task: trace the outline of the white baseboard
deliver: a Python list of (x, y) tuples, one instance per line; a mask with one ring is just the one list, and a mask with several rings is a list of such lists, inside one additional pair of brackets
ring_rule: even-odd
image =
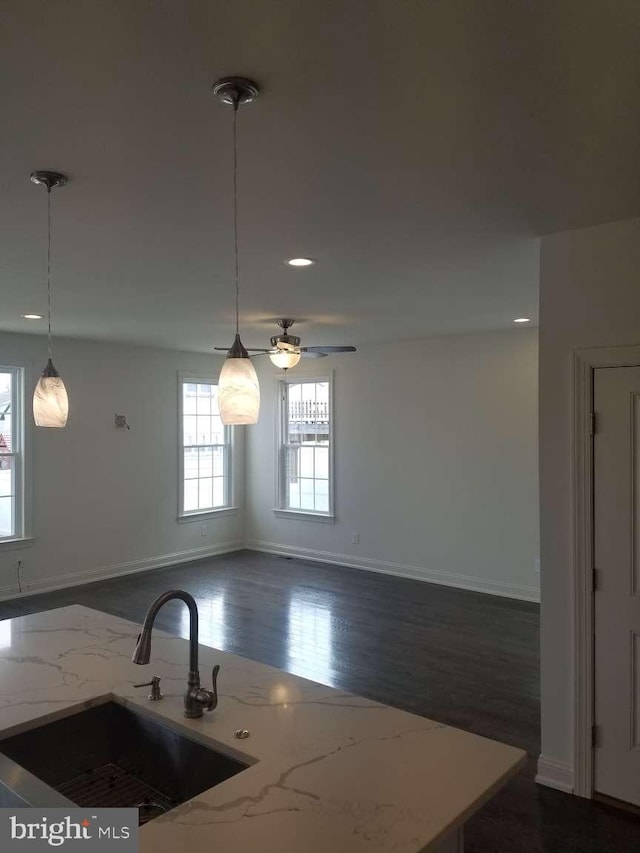
[(64, 588), (169, 566), (240, 550), (244, 548), (251, 550), (360, 569), (506, 597), (535, 602), (539, 602), (539, 591), (535, 588), (461, 575), (454, 575), (418, 567), (347, 555), (256, 540), (245, 543), (239, 542), (226, 542), (211, 546), (191, 549), (118, 564), (91, 569), (80, 572), (29, 581), (20, 592), (16, 585), (0, 588), (0, 601)]
[(303, 559), (382, 573), (484, 593), (534, 602), (540, 602), (540, 594), (538, 589), (499, 581), (437, 571), (415, 566), (399, 564), (366, 558), (356, 558), (352, 555), (348, 555), (280, 544), (266, 541), (255, 540), (245, 543), (245, 549), (280, 555), (297, 557)]
[(573, 768), (569, 765), (542, 755), (538, 758), (537, 773), (535, 779), (536, 783), (571, 794), (574, 792), (574, 779)]
[(100, 567), (79, 572), (56, 576), (51, 578), (36, 579), (25, 584), (21, 592), (16, 586), (0, 588), (0, 601), (32, 595), (43, 592), (58, 590), (96, 581), (148, 571), (240, 550), (244, 547), (242, 542), (226, 542), (215, 545), (196, 548), (108, 566)]

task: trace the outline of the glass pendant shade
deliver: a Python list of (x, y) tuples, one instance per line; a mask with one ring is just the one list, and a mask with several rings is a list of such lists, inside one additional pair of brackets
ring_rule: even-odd
[(33, 399), (33, 413), (36, 426), (43, 427), (55, 427), (60, 428), (65, 427), (68, 416), (68, 397), (64, 382), (53, 365), (50, 358), (35, 388)]
[(258, 419), (260, 403), (260, 392), (258, 378), (254, 367), (237, 333), (236, 338), (226, 358), (219, 377), (218, 386), (218, 402), (221, 419), (224, 425), (247, 425), (257, 423)]
[(269, 356), (272, 363), (277, 367), (283, 369), (288, 369), (294, 367), (299, 363), (301, 356), (299, 352), (280, 349), (276, 352), (270, 353)]

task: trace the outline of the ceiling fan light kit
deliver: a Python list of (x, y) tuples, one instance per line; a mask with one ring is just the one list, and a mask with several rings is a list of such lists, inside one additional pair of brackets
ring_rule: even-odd
[(273, 352), (269, 352), (270, 361), (277, 367), (281, 369), (286, 370), (296, 366), (299, 362), (301, 358), (301, 353), (295, 351), (288, 351), (285, 349), (277, 349)]
[(213, 84), (213, 93), (222, 103), (233, 106), (233, 195), (235, 282), (235, 312), (236, 326), (234, 342), (228, 352), (219, 377), (218, 390), (218, 403), (222, 423), (226, 425), (244, 425), (257, 423), (260, 403), (260, 390), (257, 375), (248, 353), (241, 341), (239, 331), (239, 274), (238, 251), (237, 202), (237, 155), (236, 132), (237, 111), (240, 105), (252, 102), (259, 96), (259, 88), (253, 81), (240, 77), (226, 77)]
[(48, 328), (48, 360), (34, 391), (33, 402), (33, 413), (36, 426), (61, 428), (66, 426), (69, 406), (67, 392), (63, 381), (52, 362), (51, 307), (51, 190), (56, 187), (64, 186), (67, 182), (67, 177), (59, 173), (48, 171), (34, 171), (29, 178), (34, 184), (44, 186), (47, 191), (47, 211), (48, 233), (47, 264)]

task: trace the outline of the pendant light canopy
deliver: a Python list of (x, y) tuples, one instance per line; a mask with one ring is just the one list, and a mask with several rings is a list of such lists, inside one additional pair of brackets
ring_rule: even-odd
[(236, 325), (234, 342), (228, 352), (219, 378), (218, 389), (218, 403), (222, 423), (226, 425), (241, 425), (257, 423), (259, 413), (260, 397), (259, 383), (255, 369), (244, 346), (241, 341), (239, 331), (239, 278), (237, 204), (237, 152), (236, 133), (237, 113), (239, 106), (255, 100), (259, 93), (259, 87), (249, 79), (238, 77), (229, 77), (218, 81), (213, 87), (213, 93), (224, 103), (233, 107), (233, 210), (234, 232), (235, 286), (235, 313)]
[(55, 187), (64, 186), (67, 182), (67, 177), (59, 173), (47, 171), (34, 171), (30, 177), (32, 182), (45, 187), (47, 191), (47, 219), (48, 223), (47, 254), (48, 333), (48, 360), (35, 388), (33, 399), (33, 413), (36, 426), (45, 427), (56, 427), (60, 428), (66, 425), (68, 414), (68, 397), (64, 383), (53, 364), (52, 359), (51, 312), (52, 301), (51, 296), (51, 190)]

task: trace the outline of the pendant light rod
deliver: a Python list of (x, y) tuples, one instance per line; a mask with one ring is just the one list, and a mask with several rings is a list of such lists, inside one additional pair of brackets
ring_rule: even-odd
[(48, 310), (48, 360), (52, 361), (52, 346), (51, 323), (52, 306), (51, 287), (51, 190), (56, 187), (63, 186), (68, 182), (67, 176), (57, 172), (42, 170), (32, 172), (30, 179), (34, 184), (45, 186), (47, 193), (47, 288)]
[(235, 289), (235, 328), (236, 338), (239, 338), (239, 262), (238, 229), (237, 156), (237, 113), (240, 105), (250, 103), (259, 96), (260, 90), (257, 84), (248, 78), (240, 77), (227, 77), (216, 82), (212, 88), (213, 93), (222, 103), (232, 106), (234, 111), (233, 122), (233, 217), (234, 239)]
[(235, 279), (235, 306), (236, 328), (236, 335), (239, 336), (239, 254), (238, 243), (237, 182), (237, 122), (238, 102), (235, 98), (233, 105), (234, 112), (233, 117), (233, 217), (234, 239)]
[(52, 361), (51, 317), (52, 311), (51, 288), (51, 188), (47, 186), (47, 218), (48, 222), (47, 235), (47, 287), (48, 309), (48, 360)]

